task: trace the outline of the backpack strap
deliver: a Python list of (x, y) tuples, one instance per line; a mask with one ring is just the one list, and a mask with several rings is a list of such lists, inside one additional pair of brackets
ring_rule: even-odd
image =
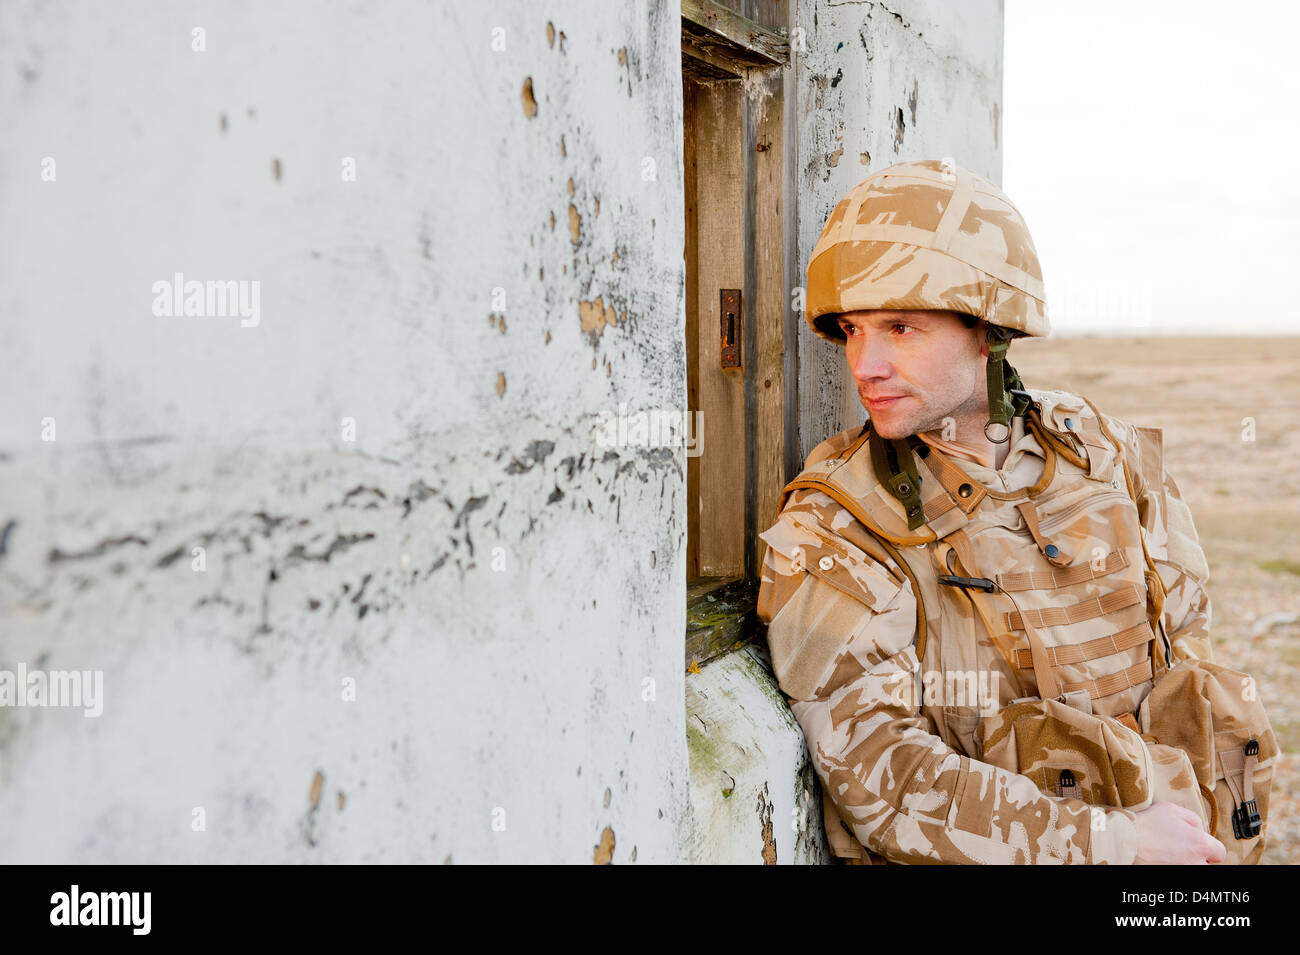
[[(1146, 547), (1146, 532), (1139, 520), (1139, 536), (1144, 557), (1148, 570), (1145, 576), (1149, 593), (1156, 598), (1148, 601), (1151, 626), (1153, 631), (1162, 643), (1164, 651), (1163, 658), (1167, 669), (1173, 667), (1172, 647), (1163, 619), (1163, 610), (1167, 592), (1162, 579)], [(1096, 405), (1085, 396), (1080, 396), (1089, 406), (1101, 431), (1114, 446), (1122, 468), (1128, 494), (1141, 514), (1142, 508), (1137, 496), (1135, 486), (1125, 452), (1125, 446), (1109, 429)], [(1157, 654), (1152, 653), (1152, 659), (1161, 659)], [(1153, 672), (1153, 678), (1160, 674)]]

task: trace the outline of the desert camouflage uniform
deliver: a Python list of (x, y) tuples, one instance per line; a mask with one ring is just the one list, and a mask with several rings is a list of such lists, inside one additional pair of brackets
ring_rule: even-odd
[[(1170, 660), (1211, 656), (1207, 567), (1188, 508), (1162, 463), (1160, 432), (1105, 416), (1105, 427), (1124, 445), (1134, 494), (1091, 405), (1077, 395), (1030, 390), (1036, 404), (1025, 418), (1015, 418), (1009, 455), (997, 471), (922, 448), (918, 460), (926, 524), (910, 531), (902, 507), (879, 483), (869, 461), (867, 429), (842, 432), (818, 446), (786, 492), (778, 521), (761, 535), (767, 544), (759, 600), (777, 678), (803, 730), (823, 785), (828, 839), (836, 854), (912, 863), (1132, 863), (1137, 851), (1134, 813), (1160, 798), (1191, 808), (1208, 824), (1206, 805), (1185, 752), (1141, 738), (1134, 713)], [(993, 580), (995, 592), (939, 584), (940, 573)], [(1060, 769), (1073, 768), (1075, 789), (1061, 788)], [(1042, 711), (1050, 712), (1014, 725), (1018, 710)], [(1154, 567), (1163, 585), (1150, 587)], [(1012, 706), (1013, 699), (1047, 697)]]
[(863, 309), (938, 309), (985, 320), (990, 439), (1010, 442), (997, 469), (962, 458), (972, 448), (925, 433), (892, 443), (852, 429), (821, 443), (784, 493), (777, 522), (768, 530), (759, 601), (776, 676), (802, 729), (822, 784), (827, 835), (835, 855), (857, 860), (932, 863), (1132, 863), (1137, 851), (1135, 814), (1159, 799), (1190, 808), (1228, 849), (1228, 862), (1258, 862), (1265, 832), (1234, 839), (1238, 808), (1266, 818), (1268, 789), (1278, 748), (1261, 703), (1239, 685), (1250, 678), (1212, 662), (1206, 562), (1188, 508), (1164, 467), (1160, 432), (1105, 415), (1080, 395), (1024, 388), (1005, 355), (1013, 336), (1045, 336), (1049, 331), (1042, 277), (1032, 238), (1018, 210), (995, 184), (949, 160), (896, 163), (867, 177), (844, 196), (829, 216), (808, 264), (805, 317), (813, 332), (830, 341), (845, 342), (835, 316)]

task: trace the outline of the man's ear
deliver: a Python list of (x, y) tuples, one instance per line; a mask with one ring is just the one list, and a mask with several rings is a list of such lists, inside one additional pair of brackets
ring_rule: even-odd
[(975, 332), (979, 343), (980, 357), (987, 358), (989, 354), (989, 348), (987, 338), (987, 322), (981, 318), (975, 328)]

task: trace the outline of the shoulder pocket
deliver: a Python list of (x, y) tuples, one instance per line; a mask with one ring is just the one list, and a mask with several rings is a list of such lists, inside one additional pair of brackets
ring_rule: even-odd
[(829, 535), (788, 512), (762, 536), (770, 548), (776, 573), (787, 576), (792, 593), (768, 623), (767, 638), (774, 672), (784, 693), (797, 700), (814, 699), (902, 648), (891, 644), (909, 639), (914, 622), (910, 616), (905, 619), (896, 614), (901, 585), (852, 544)]
[(776, 552), (789, 561), (789, 573), (805, 571), (823, 580), (836, 589), (875, 610), (882, 610), (892, 602), (901, 587), (901, 582), (891, 576), (859, 548), (844, 539), (832, 535), (793, 512), (785, 512), (773, 527), (758, 535)]

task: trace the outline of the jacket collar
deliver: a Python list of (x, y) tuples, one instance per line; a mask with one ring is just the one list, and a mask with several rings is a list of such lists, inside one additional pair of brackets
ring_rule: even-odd
[[(974, 512), (990, 492), (955, 460), (928, 444), (928, 454), (916, 453), (916, 467), (921, 479), (920, 493), (925, 523), (911, 530), (903, 507), (879, 481), (872, 465), (869, 448), (870, 422), (840, 454), (818, 461), (785, 486), (781, 507), (792, 492), (801, 488), (820, 490), (836, 500), (870, 531), (897, 545), (919, 546), (936, 541), (971, 523)], [(1108, 480), (1113, 455), (1108, 463), (1096, 455), (1102, 449), (1111, 451), (1085, 402), (1075, 395), (1029, 389), (1035, 400), (1025, 416), (1025, 433), (1021, 443), (1031, 440), (1047, 461), (1039, 483), (1023, 492), (1031, 496), (1049, 486), (1061, 456), (1090, 472), (1088, 476), (1095, 480)]]

